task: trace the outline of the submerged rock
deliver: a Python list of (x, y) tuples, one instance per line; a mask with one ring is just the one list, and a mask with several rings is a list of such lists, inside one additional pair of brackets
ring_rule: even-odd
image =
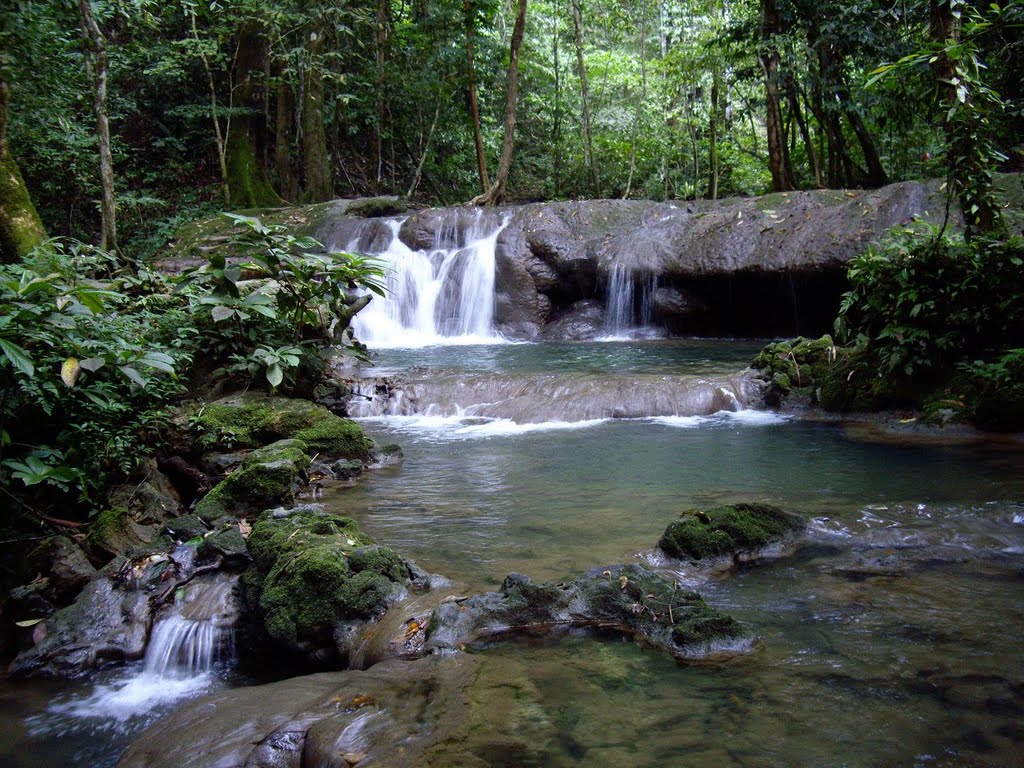
[(807, 527), (803, 518), (766, 503), (738, 503), (715, 507), (706, 511), (690, 510), (683, 512), (680, 519), (668, 525), (657, 545), (668, 557), (698, 561), (729, 558), (731, 562), (749, 561), (764, 556), (766, 548), (786, 543)]
[(535, 584), (525, 575), (511, 574), (504, 580), (501, 590), (443, 604), (435, 610), (426, 632), (426, 651), (434, 653), (452, 653), (473, 642), (517, 633), (562, 627), (594, 627), (611, 628), (633, 636), (638, 642), (665, 650), (678, 659), (703, 659), (723, 657), (749, 651), (756, 641), (752, 633), (731, 617), (706, 604), (697, 593), (681, 588), (675, 580), (634, 565), (623, 565), (595, 572), (566, 584)]

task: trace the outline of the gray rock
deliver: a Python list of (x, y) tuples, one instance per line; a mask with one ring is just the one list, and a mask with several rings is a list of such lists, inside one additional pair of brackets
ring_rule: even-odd
[(581, 300), (570, 306), (566, 312), (545, 327), (542, 334), (542, 338), (549, 341), (562, 340), (568, 340), (573, 341), (594, 339), (606, 333), (604, 307), (600, 302), (592, 300)]
[(97, 572), (79, 546), (67, 537), (59, 536), (48, 540), (34, 549), (27, 558), (26, 566), (30, 574), (45, 576), (48, 582), (48, 595), (50, 600), (58, 605), (64, 605), (71, 601)]

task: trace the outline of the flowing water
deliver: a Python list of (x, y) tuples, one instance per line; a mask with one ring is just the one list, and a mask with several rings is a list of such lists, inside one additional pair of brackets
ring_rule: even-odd
[[(866, 439), (863, 431), (743, 408), (740, 371), (760, 344), (695, 340), (542, 345), (516, 344), (388, 349), (366, 376), (441, 383), (394, 415), (378, 413), (362, 422), (379, 443), (397, 442), (406, 450), (404, 464), (367, 473), (356, 487), (329, 489), (324, 502), (358, 519), (369, 534), (453, 580), (452, 591), (494, 589), (510, 571), (558, 581), (597, 566), (633, 561), (664, 566), (651, 550), (664, 528), (681, 510), (740, 500), (766, 500), (801, 513), (811, 520), (807, 541), (791, 556), (714, 578), (689, 569), (679, 573), (712, 603), (748, 624), (763, 641), (755, 654), (725, 664), (685, 666), (616, 637), (570, 636), (524, 639), (469, 649), (484, 661), (479, 682), (493, 697), (494, 722), (476, 731), (466, 746), (494, 766), (1020, 766), (1024, 747), (1024, 600), (1024, 445), (1012, 441), (957, 445)], [(45, 682), (0, 688), (4, 765), (109, 765), (129, 732), (114, 716), (92, 721), (66, 711), (69, 704), (105, 706), (102, 677), (77, 691)], [(627, 393), (661, 383), (667, 391), (736, 385), (734, 410), (682, 412), (679, 397), (646, 403), (651, 413), (630, 419), (614, 413), (585, 418), (588, 409), (554, 397), (555, 387), (583, 381), (571, 397), (600, 403), (609, 391)], [(171, 634), (199, 636), (183, 607)], [(506, 396), (513, 380), (519, 395), (483, 405), (482, 397)], [(550, 403), (546, 411), (520, 407), (530, 397)], [(461, 378), (475, 383), (460, 390), (449, 384)]]
[[(526, 640), (484, 648), (486, 676), (528, 680), (512, 704), (522, 715), (493, 725), (495, 733), (529, 748), (491, 765), (779, 766), (1020, 765), (1024, 746), (1024, 646), (1019, 642), (1024, 619), (1024, 450), (1019, 442), (948, 445), (864, 439), (863, 431), (748, 410), (712, 414), (539, 421), (469, 415), (457, 410), (447, 415), (376, 416), (363, 424), (381, 442), (400, 442), (407, 456), (404, 465), (371, 474), (358, 486), (328, 495), (328, 504), (357, 518), (370, 534), (469, 590), (494, 589), (510, 571), (558, 581), (598, 566), (628, 561), (660, 563), (651, 550), (665, 526), (682, 510), (739, 500), (767, 500), (810, 517), (809, 539), (792, 557), (745, 568), (718, 580), (691, 571), (680, 574), (699, 587), (709, 601), (748, 623), (764, 641), (754, 656), (719, 666), (685, 666), (617, 639)], [(659, 375), (673, 385), (684, 369), (711, 380), (734, 370), (745, 345), (704, 341), (553, 346), (537, 345), (388, 352), (379, 361), (384, 372), (420, 365), (420, 378), (517, 376), (536, 383), (560, 369), (636, 382)], [(477, 754), (493, 754), (486, 735)]]
[[(0, 764), (13, 768), (17, 766), (112, 766), (123, 748), (135, 734), (179, 705), (229, 684), (233, 679), (229, 669), (234, 657), (232, 631), (225, 623), (235, 612), (230, 599), (238, 578), (219, 576), (195, 581), (180, 590), (175, 600), (156, 616), (143, 662), (105, 670), (87, 679), (62, 684), (31, 681), (0, 689)], [(35, 712), (25, 719), (25, 711)]]

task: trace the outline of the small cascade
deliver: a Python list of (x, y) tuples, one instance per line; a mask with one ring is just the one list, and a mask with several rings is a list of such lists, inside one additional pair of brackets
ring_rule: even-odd
[(605, 328), (609, 337), (617, 338), (643, 335), (642, 331), (652, 325), (654, 310), (654, 294), (657, 287), (657, 277), (653, 274), (639, 274), (630, 267), (620, 264), (614, 264), (609, 272), (606, 301)]
[(387, 264), (387, 298), (377, 297), (354, 320), (353, 325), (358, 338), (371, 347), (414, 347), (438, 344), (491, 342), (499, 340), (493, 330), (495, 298), (495, 271), (497, 238), (508, 222), (507, 218), (498, 222), (478, 211), (469, 226), (460, 229), (458, 217), (464, 212), (456, 212), (444, 226), (438, 227), (431, 250), (412, 250), (399, 237), (402, 220), (386, 221), (391, 231), (391, 239), (385, 249), (375, 255)]
[(144, 674), (160, 677), (193, 677), (211, 672), (218, 662), (230, 658), (231, 636), (228, 617), (233, 614), (230, 603), (234, 581), (219, 580), (208, 584), (196, 584), (186, 590), (184, 596), (155, 621), (145, 657)]

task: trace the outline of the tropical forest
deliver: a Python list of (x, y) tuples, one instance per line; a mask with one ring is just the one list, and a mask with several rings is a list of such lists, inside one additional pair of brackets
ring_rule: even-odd
[(956, 0), (6, 0), (0, 15), (0, 764), (14, 768), (470, 768), (1019, 767), (1024, 735), (1024, 1)]

